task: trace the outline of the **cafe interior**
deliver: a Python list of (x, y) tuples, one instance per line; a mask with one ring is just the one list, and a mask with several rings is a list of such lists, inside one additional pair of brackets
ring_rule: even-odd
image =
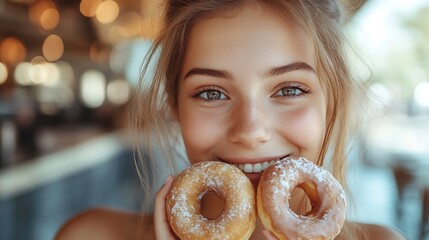
[[(53, 239), (59, 228), (71, 217), (91, 207), (104, 206), (131, 211), (141, 211), (144, 194), (139, 181), (129, 123), (130, 100), (138, 84), (142, 61), (161, 25), (164, 0), (0, 0), (0, 239)], [(429, 2), (425, 0), (343, 0), (352, 11), (346, 27), (351, 39), (363, 61), (356, 61), (357, 72), (370, 88), (374, 103), (369, 122), (355, 139), (348, 161), (348, 180), (353, 199), (348, 210), (349, 220), (383, 225), (397, 229), (408, 239), (429, 240)]]

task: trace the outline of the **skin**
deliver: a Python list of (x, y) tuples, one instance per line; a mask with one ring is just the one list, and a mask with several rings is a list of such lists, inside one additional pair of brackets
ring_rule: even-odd
[[(309, 159), (317, 159), (325, 133), (327, 105), (325, 95), (314, 68), (312, 48), (301, 30), (278, 16), (251, 4), (232, 18), (227, 15), (202, 21), (195, 25), (191, 33), (179, 85), (177, 114), (190, 163), (205, 161), (222, 161), (233, 164), (244, 163), (260, 163), (286, 156), (303, 156)], [(294, 65), (302, 68), (295, 70), (286, 70), (282, 72), (272, 73), (273, 69)], [(259, 179), (259, 175), (247, 174), (254, 184)], [(218, 99), (209, 100), (209, 94), (215, 94)]]
[[(312, 161), (317, 159), (325, 134), (329, 108), (321, 84), (315, 71), (313, 49), (303, 31), (287, 20), (257, 5), (249, 5), (239, 11), (227, 12), (199, 22), (192, 28), (179, 82), (177, 107), (175, 111), (177, 120), (180, 124), (188, 156), (191, 163), (206, 161), (223, 161), (231, 164), (264, 162), (286, 156), (303, 156)], [(129, 239), (136, 239), (141, 217), (134, 213), (125, 213), (110, 209), (100, 209), (78, 215), (66, 224), (57, 235), (56, 239), (122, 239), (124, 235)], [(174, 178), (169, 177), (156, 195), (154, 217), (148, 216), (151, 224), (143, 230), (145, 239), (176, 239), (166, 219), (165, 200)], [(374, 225), (364, 225), (374, 239), (404, 239), (394, 231)], [(256, 229), (251, 239), (275, 239), (258, 220)], [(221, 206), (216, 198), (205, 200), (210, 208), (203, 212), (222, 211), (212, 206)], [(246, 174), (256, 187), (261, 174)], [(299, 204), (298, 198), (293, 198), (290, 203), (292, 207)], [(93, 231), (95, 225), (97, 231)]]
[[(191, 32), (179, 83), (177, 117), (180, 124), (188, 156), (191, 163), (206, 161), (222, 161), (232, 164), (261, 163), (287, 156), (303, 156), (309, 159), (317, 159), (325, 133), (327, 105), (325, 96), (314, 66), (312, 49), (303, 31), (284, 19), (255, 5), (250, 5), (238, 13), (230, 12), (223, 15), (198, 22)], [(256, 187), (261, 174), (246, 174)], [(252, 239), (261, 239), (260, 233), (263, 227), (259, 224)], [(214, 212), (219, 204), (209, 204)], [(291, 65), (300, 66), (295, 69), (288, 69)], [(287, 70), (281, 71), (273, 71), (281, 68)]]

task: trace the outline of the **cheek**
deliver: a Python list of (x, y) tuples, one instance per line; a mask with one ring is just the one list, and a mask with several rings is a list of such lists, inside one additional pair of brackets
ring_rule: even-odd
[(189, 159), (193, 163), (208, 160), (210, 150), (214, 147), (222, 135), (222, 126), (225, 126), (220, 121), (219, 117), (216, 117), (211, 114), (206, 114), (203, 112), (187, 111), (187, 109), (183, 109), (180, 113), (179, 118), (179, 122), (181, 127), (182, 133), (183, 138)]
[(321, 110), (322, 108), (314, 106), (308, 106), (300, 108), (288, 113), (287, 116), (284, 116), (285, 121), (284, 128), (284, 133), (289, 141), (296, 146), (299, 150), (300, 155), (302, 155), (315, 161), (316, 161), (322, 145), (325, 136), (326, 126), (325, 112)]

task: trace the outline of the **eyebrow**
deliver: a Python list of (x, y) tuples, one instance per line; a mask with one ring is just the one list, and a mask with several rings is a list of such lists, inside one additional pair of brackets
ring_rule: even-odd
[(219, 78), (227, 78), (225, 79), (231, 78), (231, 75), (227, 72), (222, 70), (218, 70), (206, 68), (194, 68), (187, 72), (187, 73), (184, 78), (186, 79), (187, 78), (193, 75), (201, 75), (214, 77)]
[[(263, 75), (264, 78), (271, 77), (287, 73), (293, 71), (306, 71), (315, 72), (314, 68), (312, 67), (308, 64), (304, 62), (298, 61), (299, 62), (294, 62), (283, 66), (275, 67), (270, 69), (265, 73)], [(218, 78), (222, 78), (229, 79), (233, 77), (226, 71), (207, 68), (192, 68), (191, 70), (187, 72), (184, 78), (186, 79), (187, 78), (193, 75), (201, 75), (214, 77)]]
[(271, 77), (287, 73), (293, 71), (303, 71), (316, 72), (313, 67), (312, 67), (308, 64), (304, 62), (299, 61), (297, 62), (293, 62), (293, 63), (278, 67), (275, 67), (266, 72), (263, 76), (265, 77), (263, 78)]

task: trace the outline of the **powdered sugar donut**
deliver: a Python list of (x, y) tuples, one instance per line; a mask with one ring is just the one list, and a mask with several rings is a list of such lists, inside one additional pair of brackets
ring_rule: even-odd
[[(167, 218), (171, 227), (177, 236), (182, 239), (191, 239), (195, 240), (202, 239), (249, 239), (255, 228), (256, 219), (255, 192), (253, 186), (244, 173), (234, 166), (221, 162), (213, 162), (196, 163), (178, 175), (172, 185), (166, 201), (166, 206)], [(224, 200), (225, 206), (220, 216), (214, 219), (208, 219), (201, 214), (200, 202), (203, 196), (210, 191), (216, 192)]]
[[(332, 239), (339, 234), (345, 220), (346, 214), (346, 199), (344, 191), (338, 181), (325, 169), (304, 158), (286, 158), (279, 161), (274, 165), (264, 170), (259, 183), (257, 193), (257, 203), (259, 215), (264, 226), (272, 232), (278, 239), (323, 240)], [(304, 215), (300, 215), (291, 210), (289, 206), (289, 201), (292, 191), (297, 187), (302, 188), (310, 200), (312, 208), (311, 211)]]

